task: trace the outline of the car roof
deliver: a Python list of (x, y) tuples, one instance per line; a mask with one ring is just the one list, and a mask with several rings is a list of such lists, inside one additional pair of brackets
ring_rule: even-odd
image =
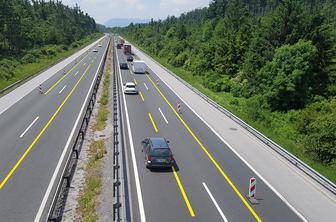
[(126, 82), (126, 84), (124, 85), (129, 86), (134, 86), (136, 85), (132, 82)]
[(169, 147), (165, 139), (163, 138), (159, 138), (155, 137), (157, 138), (149, 138), (151, 144), (153, 149), (158, 148), (168, 148), (169, 150)]

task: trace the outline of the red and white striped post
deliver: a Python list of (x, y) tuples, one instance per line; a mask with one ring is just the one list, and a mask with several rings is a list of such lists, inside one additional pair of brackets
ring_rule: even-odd
[(181, 113), (181, 105), (179, 101), (177, 104), (177, 111), (180, 115)]
[(38, 87), (38, 89), (40, 94), (43, 94), (43, 91), (41, 83)]
[(257, 203), (256, 196), (256, 178), (252, 177), (253, 178), (250, 178), (249, 182), (249, 186), (248, 199), (253, 203)]

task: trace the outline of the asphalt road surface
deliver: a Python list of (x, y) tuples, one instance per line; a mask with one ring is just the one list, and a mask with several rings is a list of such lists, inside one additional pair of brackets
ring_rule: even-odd
[[(129, 63), (130, 70), (120, 70), (118, 65), (118, 75), (120, 79), (120, 89), (125, 82), (135, 82), (139, 91), (139, 95), (125, 95), (121, 91), (125, 133), (127, 141), (126, 146), (129, 163), (130, 178), (133, 212), (133, 221), (169, 222), (176, 221), (301, 221), (300, 217), (293, 211), (266, 185), (195, 115), (157, 76), (154, 72), (148, 69), (148, 74), (134, 74), (131, 70), (131, 63)], [(141, 149), (141, 141), (147, 137), (164, 137), (168, 139), (177, 164), (171, 169), (165, 170), (150, 170), (145, 167), (145, 156)], [(254, 177), (258, 180), (257, 192), (263, 195), (258, 196), (258, 204), (253, 204), (247, 199), (248, 185), (247, 178)], [(121, 49), (117, 49), (117, 63), (126, 62), (126, 58)], [(177, 107), (180, 102), (180, 113)]]
[[(91, 49), (80, 58), (68, 65), (65, 72), (61, 70), (55, 73), (50, 73), (51, 77), (42, 83), (42, 88), (44, 92), (41, 94), (35, 84), (31, 84), (33, 88), (28, 93), (2, 112), (0, 118), (0, 221), (12, 222), (25, 221), (33, 221), (36, 219), (44, 219), (45, 215), (38, 215), (39, 209), (43, 209), (46, 193), (50, 184), (53, 183), (52, 178), (62, 155), (66, 147), (66, 144), (91, 86), (95, 79), (98, 68), (101, 64), (103, 57), (108, 45), (109, 38), (105, 36), (99, 42), (103, 45), (99, 48), (96, 41), (95, 46), (99, 52), (95, 52)], [(15, 89), (11, 94), (16, 94)], [(29, 82), (24, 85), (30, 85)]]

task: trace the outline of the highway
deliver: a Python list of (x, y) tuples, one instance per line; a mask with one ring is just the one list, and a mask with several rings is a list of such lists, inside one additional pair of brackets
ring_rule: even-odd
[[(117, 68), (120, 80), (120, 90), (125, 82), (136, 82), (140, 95), (125, 95), (120, 91), (123, 110), (123, 119), (130, 176), (133, 216), (133, 221), (227, 221), (302, 221), (303, 219), (295, 212), (258, 177), (203, 121), (159, 78), (157, 74), (148, 68), (148, 74), (135, 74), (130, 70), (121, 70)], [(147, 137), (164, 137), (170, 141), (170, 146), (176, 159), (176, 164), (172, 169), (164, 170), (150, 170), (145, 167), (145, 158), (141, 148), (141, 141)], [(248, 181), (249, 177), (255, 177), (257, 181), (258, 204), (251, 204), (246, 196), (248, 189)], [(115, 49), (117, 56), (117, 64), (127, 61), (121, 49)], [(177, 103), (181, 103), (181, 113), (177, 113)]]
[[(50, 189), (54, 183), (58, 183), (58, 175), (59, 165), (69, 149), (67, 145), (77, 120), (81, 113), (83, 105), (96, 77), (98, 68), (102, 63), (103, 56), (108, 46), (109, 38), (106, 36), (85, 49), (89, 51), (81, 50), (83, 56), (67, 64), (63, 61), (56, 67), (66, 66), (66, 71), (61, 70), (55, 71), (54, 66), (17, 89), (0, 99), (1, 110), (0, 123), (0, 221), (12, 222), (25, 221), (45, 221), (47, 207), (53, 194)], [(38, 93), (37, 86), (42, 83), (43, 94)], [(98, 53), (92, 51), (92, 46), (98, 49)], [(102, 42), (102, 47), (97, 46), (98, 42)], [(23, 88), (26, 92), (22, 92)]]

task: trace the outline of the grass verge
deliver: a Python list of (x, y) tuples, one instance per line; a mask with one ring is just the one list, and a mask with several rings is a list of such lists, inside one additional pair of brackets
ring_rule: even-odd
[[(90, 144), (89, 153), (89, 159), (85, 169), (86, 172), (85, 177), (85, 184), (83, 189), (80, 195), (78, 203), (78, 210), (81, 216), (81, 221), (88, 222), (94, 222), (98, 220), (98, 216), (95, 211), (97, 206), (97, 195), (101, 192), (102, 186), (101, 171), (102, 159), (106, 153), (106, 149), (105, 140), (101, 139), (103, 140), (94, 141)], [(102, 94), (99, 101), (100, 104), (98, 112), (96, 121), (92, 128), (95, 131), (101, 131), (105, 129), (106, 125), (106, 121), (109, 113), (107, 105), (108, 105), (109, 94), (110, 76), (110, 68), (112, 60), (112, 43), (110, 43), (109, 49), (104, 71), (104, 78)]]
[(251, 118), (246, 111), (247, 103), (247, 99), (234, 97), (231, 93), (221, 92), (214, 92), (204, 86), (202, 77), (193, 75), (192, 73), (183, 69), (184, 68), (175, 67), (168, 63), (167, 59), (158, 57), (144, 48), (131, 42), (137, 47), (149, 55), (161, 64), (170, 70), (197, 89), (204, 94), (224, 107), (254, 128), (283, 147), (284, 148), (321, 174), (336, 184), (336, 166), (324, 164), (313, 159), (306, 153), (305, 154), (300, 138), (300, 136), (296, 131), (290, 119), (294, 116), (299, 114), (294, 111), (291, 113), (270, 112), (263, 115), (270, 117), (264, 121), (257, 121)]

